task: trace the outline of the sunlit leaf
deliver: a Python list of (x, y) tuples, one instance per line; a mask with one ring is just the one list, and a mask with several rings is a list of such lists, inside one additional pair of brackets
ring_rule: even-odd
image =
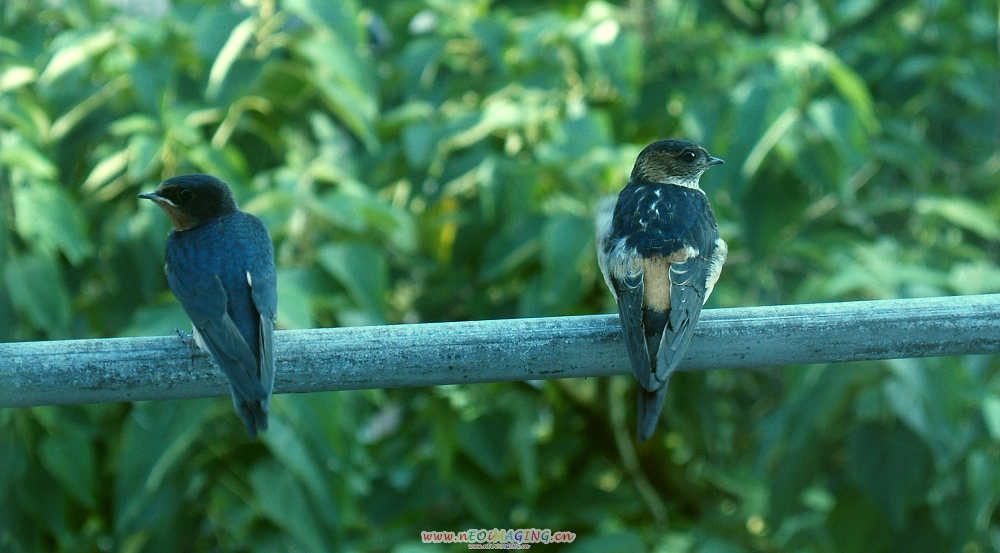
[(927, 197), (917, 200), (915, 207), (918, 213), (925, 215), (932, 215), (940, 217), (953, 224), (993, 241), (1000, 241), (1000, 224), (997, 216), (984, 207), (964, 198), (958, 197)]
[(828, 73), (830, 80), (844, 99), (848, 102), (871, 132), (877, 132), (879, 128), (879, 122), (875, 113), (875, 106), (867, 85), (861, 76), (850, 67), (832, 54), (828, 52), (827, 63)]
[(16, 66), (5, 69), (0, 75), (0, 92), (4, 92), (16, 89), (34, 81), (38, 76), (37, 71), (30, 67), (24, 66)]
[(5, 133), (0, 136), (0, 161), (13, 168), (23, 171), (32, 179), (54, 179), (58, 173), (56, 166), (50, 158), (38, 150), (36, 146), (30, 144), (22, 137), (12, 133)]
[(415, 222), (411, 214), (395, 207), (375, 196), (363, 184), (344, 181), (336, 190), (324, 195), (319, 203), (314, 206), (320, 216), (341, 228), (359, 234), (376, 235), (392, 246), (408, 252), (413, 251), (417, 242)]
[(92, 192), (105, 184), (110, 180), (121, 174), (125, 169), (131, 157), (128, 149), (124, 149), (116, 153), (105, 157), (97, 163), (82, 185), (81, 190), (85, 192)]
[(129, 80), (124, 76), (120, 76), (106, 84), (54, 120), (49, 131), (49, 138), (54, 141), (58, 141), (62, 139), (86, 118), (127, 88)]
[(139, 181), (151, 172), (158, 162), (158, 156), (161, 146), (155, 137), (151, 135), (143, 133), (137, 133), (130, 137), (129, 142), (129, 160), (127, 168), (127, 175), (130, 180), (135, 181)]
[(212, 100), (216, 98), (231, 67), (251, 39), (256, 25), (254, 19), (246, 19), (234, 27), (224, 45), (215, 59), (208, 76), (208, 83), (205, 95)]
[(369, 149), (374, 148), (378, 141), (374, 129), (374, 121), (376, 114), (376, 103), (373, 96), (370, 92), (362, 61), (345, 45), (323, 41), (306, 39), (298, 43), (298, 49), (314, 67), (309, 73), (309, 79), (317, 88), (324, 103)]
[(119, 38), (113, 29), (102, 29), (82, 34), (72, 40), (62, 44), (49, 61), (39, 77), (40, 84), (49, 85), (67, 72), (93, 59), (93, 57), (102, 53), (112, 47)]

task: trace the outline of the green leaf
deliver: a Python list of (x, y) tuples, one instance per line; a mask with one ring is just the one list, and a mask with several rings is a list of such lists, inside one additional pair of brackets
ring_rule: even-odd
[(589, 112), (583, 116), (559, 121), (553, 130), (553, 136), (551, 140), (539, 145), (538, 152), (541, 161), (549, 163), (557, 162), (574, 164), (584, 162), (588, 155), (592, 155), (596, 149), (605, 148), (611, 145), (610, 136), (610, 121), (596, 113)]
[(480, 278), (486, 281), (491, 281), (499, 279), (525, 265), (529, 260), (536, 256), (541, 246), (539, 235), (544, 221), (540, 216), (520, 215), (505, 221), (500, 231), (489, 238), (483, 248), (483, 261), (480, 267)]
[(154, 136), (144, 133), (138, 133), (129, 138), (128, 146), (130, 155), (127, 170), (127, 176), (129, 180), (135, 182), (140, 181), (148, 176), (152, 172), (159, 162), (158, 156), (161, 150), (161, 144)]
[(917, 436), (902, 426), (888, 427), (869, 423), (856, 429), (849, 435), (847, 449), (849, 474), (858, 487), (866, 491), (871, 499), (882, 508), (894, 525), (899, 529), (906, 524), (906, 516), (910, 509), (923, 501), (927, 485), (925, 476), (933, 467), (932, 459), (927, 449)]
[(187, 65), (192, 65), (196, 62), (207, 64), (216, 59), (218, 55), (230, 38), (232, 29), (245, 20), (245, 15), (230, 6), (223, 4), (206, 4), (198, 8), (195, 19), (185, 26), (192, 35), (193, 42), (198, 58), (188, 61)]
[(352, 45), (329, 36), (323, 39), (305, 38), (295, 43), (295, 50), (303, 56), (311, 65), (306, 77), (317, 89), (322, 100), (330, 111), (338, 117), (371, 151), (379, 143), (374, 126), (378, 110), (371, 84), (367, 65), (357, 55)]
[(315, 324), (312, 308), (312, 299), (320, 294), (319, 288), (316, 284), (316, 279), (312, 269), (299, 267), (278, 267), (278, 325), (285, 329), (302, 329), (313, 328)]
[(35, 81), (38, 75), (34, 68), (27, 66), (11, 66), (0, 73), (0, 92), (5, 92), (19, 88)]
[(580, 39), (581, 49), (590, 68), (588, 75), (595, 95), (599, 97), (608, 96), (620, 101), (630, 101), (636, 96), (642, 79), (643, 59), (642, 44), (636, 35), (625, 31), (617, 13), (607, 4), (599, 2), (591, 2), (587, 4), (585, 16), (594, 19), (594, 25)]
[(372, 321), (382, 323), (385, 319), (385, 302), (388, 289), (388, 267), (384, 252), (380, 249), (366, 243), (354, 242), (324, 245), (318, 252), (318, 260), (321, 266), (343, 286), (357, 305), (363, 308)]
[(1000, 224), (996, 215), (981, 205), (963, 197), (926, 197), (918, 199), (915, 205), (916, 212), (925, 216), (935, 216), (940, 217), (952, 224), (979, 235), (983, 238), (994, 241), (1000, 241)]
[(501, 480), (504, 475), (509, 455), (509, 439), (512, 422), (509, 418), (498, 415), (480, 417), (475, 420), (461, 423), (458, 428), (458, 441), (460, 446), (476, 465), (494, 480)]
[(895, 550), (886, 548), (891, 538), (891, 533), (885, 530), (890, 526), (886, 515), (865, 491), (852, 486), (845, 486), (837, 496), (835, 508), (829, 515), (827, 526), (838, 547), (837, 551), (861, 551), (884, 552)]
[(363, 184), (351, 181), (342, 181), (337, 189), (321, 196), (321, 202), (312, 206), (317, 214), (339, 227), (353, 233), (371, 236), (373, 232), (389, 244), (406, 252), (415, 251), (417, 243), (417, 233), (414, 218), (409, 212), (395, 207), (375, 195)]
[(13, 190), (13, 196), (17, 231), (25, 241), (36, 244), (46, 249), (56, 249), (62, 252), (71, 263), (77, 265), (92, 254), (93, 246), (88, 236), (84, 220), (77, 205), (65, 189), (46, 181), (36, 181), (28, 185), (17, 186)]
[[(114, 474), (113, 489), (115, 510), (113, 519), (116, 532), (127, 533), (142, 531), (166, 516), (172, 516), (180, 507), (189, 478), (185, 476), (183, 466), (190, 461), (192, 449), (203, 433), (206, 419), (211, 413), (207, 406), (224, 403), (216, 400), (186, 400), (146, 402), (135, 405), (121, 431), (121, 451), (129, 453), (120, 457)], [(231, 410), (231, 402), (225, 401), (227, 408)], [(234, 419), (236, 414), (229, 413)], [(233, 429), (239, 424), (234, 422)]]
[(49, 132), (49, 140), (57, 142), (63, 140), (71, 130), (75, 128), (85, 119), (117, 95), (127, 89), (129, 84), (127, 76), (119, 76), (102, 86), (95, 92), (87, 96), (80, 102), (64, 113), (52, 123)]
[(979, 294), (1000, 293), (1000, 266), (985, 260), (978, 260), (971, 262), (962, 262), (954, 264), (949, 274), (949, 281), (953, 289), (960, 294)]
[(217, 149), (208, 144), (201, 143), (187, 151), (188, 160), (198, 171), (214, 175), (235, 188), (234, 192), (238, 191), (240, 186), (246, 185), (247, 177), (247, 165), (251, 160), (244, 157), (242, 152), (232, 148)]
[(415, 121), (403, 127), (400, 137), (405, 155), (409, 164), (418, 167), (425, 167), (430, 162), (439, 138), (436, 127), (427, 121)]
[(1000, 398), (995, 395), (989, 395), (983, 399), (982, 406), (982, 412), (988, 433), (993, 440), (1000, 441)]
[[(181, 306), (171, 294), (169, 299), (162, 303), (143, 306), (135, 310), (128, 325), (120, 331), (119, 336), (162, 336), (171, 334), (176, 328), (187, 332), (191, 332), (191, 321)], [(164, 298), (170, 293), (165, 292)]]
[[(262, 439), (276, 459), (286, 468), (288, 473), (304, 484), (306, 490), (313, 503), (319, 506), (318, 518), (327, 524), (327, 531), (335, 531), (338, 527), (338, 508), (330, 491), (333, 487), (328, 483), (332, 471), (326, 466), (332, 453), (324, 440), (312, 443), (319, 443), (318, 449), (309, 447), (309, 436), (298, 436), (294, 429), (286, 424), (283, 417), (271, 417), (269, 431), (263, 435)], [(317, 411), (310, 411), (314, 416)]]
[(537, 492), (540, 482), (538, 451), (535, 431), (537, 420), (537, 407), (533, 402), (521, 400), (515, 405), (514, 424), (510, 434), (510, 444), (515, 457), (522, 486), (529, 496), (533, 495)]
[(71, 317), (71, 300), (58, 265), (49, 255), (39, 253), (10, 257), (4, 269), (4, 276), (10, 295), (15, 307), (26, 315), (35, 326), (44, 330), (50, 338), (67, 338), (69, 334), (69, 325)]
[(113, 179), (121, 175), (125, 170), (131, 157), (128, 147), (116, 153), (104, 156), (101, 160), (96, 163), (81, 187), (81, 191), (88, 193), (93, 193)]
[[(623, 553), (642, 553), (647, 551), (644, 541), (638, 533), (626, 532), (609, 533), (591, 536), (578, 536), (576, 540), (562, 549), (568, 553), (598, 553), (612, 551)], [(697, 550), (704, 553), (725, 551), (725, 549), (712, 548), (703, 546)], [(741, 551), (737, 548), (730, 551)]]
[(211, 100), (216, 100), (228, 73), (230, 69), (251, 40), (255, 31), (256, 23), (254, 18), (248, 18), (235, 26), (230, 33), (229, 37), (217, 55), (209, 73), (205, 96)]
[[(868, 134), (861, 126), (856, 112), (839, 100), (817, 100), (812, 102), (807, 111), (808, 118), (831, 146), (835, 148), (839, 156), (827, 166), (820, 166), (816, 172), (829, 177), (836, 183), (844, 179), (838, 177), (842, 172), (854, 173), (872, 157)], [(813, 155), (818, 157), (819, 153), (814, 150)]]
[(801, 113), (797, 107), (788, 107), (775, 118), (747, 155), (741, 170), (742, 176), (746, 178), (751, 178), (757, 174), (764, 160), (791, 129), (798, 124), (801, 118)]
[(577, 304), (583, 292), (581, 272), (587, 262), (595, 262), (594, 253), (593, 223), (587, 218), (570, 214), (561, 214), (552, 217), (545, 223), (541, 238), (542, 246), (541, 257), (543, 265), (542, 281), (544, 286), (543, 301), (549, 315), (564, 314)]
[(830, 81), (842, 96), (859, 116), (870, 132), (877, 133), (880, 127), (878, 119), (875, 114), (875, 104), (865, 80), (849, 66), (843, 62), (832, 52), (824, 50), (827, 63), (828, 76)]
[(322, 470), (301, 438), (297, 437), (291, 429), (286, 427), (278, 420), (273, 421), (278, 427), (262, 435), (262, 439), (271, 451), (275, 459), (282, 464), (287, 471), (305, 484), (307, 489), (313, 490), (313, 493), (321, 494), (326, 487), (325, 480), (326, 476), (325, 471)]
[(45, 436), (39, 446), (40, 460), (47, 470), (81, 503), (90, 510), (97, 506), (97, 463), (94, 448), (89, 435), (83, 428), (69, 429), (54, 435)]
[(302, 484), (273, 460), (265, 459), (254, 466), (250, 472), (250, 483), (259, 507), (266, 518), (285, 531), (309, 551), (316, 553), (324, 553), (336, 548), (326, 537), (326, 533), (313, 514), (313, 510), (302, 488)]
[(54, 53), (38, 79), (39, 85), (50, 86), (60, 77), (69, 71), (89, 61), (96, 56), (106, 51), (115, 45), (119, 38), (114, 29), (103, 29), (80, 34), (64, 41)]
[(0, 134), (0, 163), (22, 171), (31, 179), (54, 179), (58, 174), (58, 169), (49, 157), (38, 150), (36, 146), (30, 143), (20, 134), (6, 132)]
[[(8, 418), (0, 418), (0, 470), (0, 498), (5, 504), (12, 505), (14, 501), (13, 494), (19, 483), (24, 481), (29, 468), (28, 457), (28, 448), (25, 444), (17, 442), (11, 429), (13, 425), (12, 418), (13, 410), (8, 409)], [(11, 514), (12, 509), (7, 509), (7, 515)], [(4, 514), (0, 513), (0, 520), (4, 519)]]
[(455, 469), (454, 490), (465, 510), (476, 520), (487, 521), (504, 521), (515, 505), (515, 501), (510, 495), (505, 493), (502, 486), (498, 486), (496, 482), (482, 476), (481, 472), (466, 464), (458, 464)]
[(283, 4), (283, 8), (305, 20), (309, 25), (324, 32), (320, 33), (327, 39), (341, 40), (347, 43), (355, 43), (359, 40), (358, 19), (357, 15), (358, 11), (357, 3), (352, 0), (347, 0), (340, 2), (327, 2), (323, 0), (286, 0)]
[(972, 499), (971, 512), (974, 516), (975, 524), (978, 530), (984, 531), (989, 528), (991, 518), (1000, 499), (1000, 457), (996, 454), (980, 450), (971, 452), (967, 461), (967, 490)]

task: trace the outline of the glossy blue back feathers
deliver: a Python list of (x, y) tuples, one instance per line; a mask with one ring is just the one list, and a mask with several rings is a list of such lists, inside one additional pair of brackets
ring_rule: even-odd
[(701, 190), (670, 184), (648, 183), (633, 183), (623, 189), (619, 195), (608, 240), (616, 240), (624, 238), (628, 247), (634, 249), (645, 258), (656, 255), (667, 256), (687, 246), (693, 247), (707, 253), (719, 237), (716, 219), (706, 196)]

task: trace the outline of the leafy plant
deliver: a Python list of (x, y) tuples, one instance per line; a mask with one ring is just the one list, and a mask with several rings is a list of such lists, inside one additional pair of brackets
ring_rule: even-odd
[[(0, 6), (0, 276), (0, 341), (164, 334), (188, 324), (161, 276), (166, 220), (134, 198), (166, 176), (195, 171), (215, 174), (231, 184), (243, 208), (262, 217), (274, 237), (279, 271), (279, 327), (299, 328), (611, 312), (614, 304), (597, 272), (590, 219), (597, 198), (619, 191), (640, 148), (657, 137), (688, 136), (729, 162), (702, 179), (732, 250), (712, 306), (726, 306), (1000, 292), (998, 51), (995, 6), (986, 2), (725, 2), (710, 5), (672, 0), (511, 2), (256, 0), (239, 3), (33, 2), (11, 0)], [(227, 399), (5, 409), (0, 415), (0, 550), (329, 550), (409, 551), (418, 547), (420, 530), (534, 527), (577, 532), (571, 551), (982, 551), (1000, 548), (994, 512), (1000, 493), (1000, 384), (997, 357), (974, 357), (680, 374), (675, 377), (659, 435), (639, 450), (632, 440), (632, 383), (626, 378), (277, 396), (271, 429), (260, 442), (246, 443)]]

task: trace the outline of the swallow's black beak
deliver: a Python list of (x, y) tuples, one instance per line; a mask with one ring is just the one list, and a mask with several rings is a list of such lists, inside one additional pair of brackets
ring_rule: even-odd
[(722, 159), (717, 157), (711, 156), (708, 162), (709, 166), (714, 165), (723, 164), (726, 162)]

